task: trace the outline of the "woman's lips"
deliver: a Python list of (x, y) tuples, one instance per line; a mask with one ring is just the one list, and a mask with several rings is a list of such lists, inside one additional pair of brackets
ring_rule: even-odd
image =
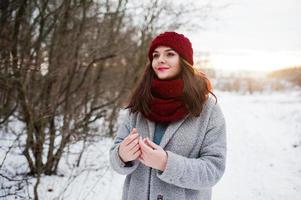
[(159, 71), (163, 71), (168, 69), (170, 68), (166, 67), (161, 66), (156, 69)]

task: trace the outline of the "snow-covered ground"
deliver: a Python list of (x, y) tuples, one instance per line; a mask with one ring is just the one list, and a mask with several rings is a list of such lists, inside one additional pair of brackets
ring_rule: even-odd
[(219, 99), (225, 115), (227, 123), (228, 139), (228, 145), (227, 168), (224, 176), (214, 189), (213, 200), (222, 200), (226, 199), (237, 200), (295, 200), (300, 199), (301, 195), (301, 95), (299, 92), (293, 93), (268, 94), (248, 96), (244, 96), (222, 93)]
[[(257, 94), (251, 95), (244, 95), (222, 92), (217, 92), (218, 100), (226, 117), (227, 127), (227, 137), (228, 145), (227, 166), (225, 174), (219, 183), (214, 187), (212, 200), (299, 200), (301, 196), (301, 91), (292, 91), (290, 92)], [(40, 199), (45, 200), (59, 199), (70, 200), (120, 200), (124, 176), (119, 175), (110, 169), (108, 162), (108, 153), (112, 140), (104, 139), (97, 143), (89, 146), (89, 150), (84, 154), (81, 166), (77, 168), (71, 166), (77, 156), (65, 156), (60, 168), (60, 174), (65, 176), (43, 176), (39, 188)], [(26, 171), (26, 165), (21, 155), (12, 153), (8, 155), (5, 166), (11, 173), (16, 166), (18, 171)], [(35, 184), (35, 179), (29, 179), (29, 193), (33, 193), (31, 184)], [(0, 176), (0, 185), (6, 185), (7, 180)], [(74, 152), (80, 151), (80, 144), (69, 151)], [(4, 156), (4, 148), (0, 148), (0, 162)], [(2, 140), (1, 146), (7, 146), (7, 140), (5, 145)], [(6, 172), (0, 169), (0, 174)]]

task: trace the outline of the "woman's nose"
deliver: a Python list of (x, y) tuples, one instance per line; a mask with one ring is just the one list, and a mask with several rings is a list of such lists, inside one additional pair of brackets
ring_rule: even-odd
[(163, 55), (160, 55), (158, 61), (160, 63), (165, 63), (165, 59)]

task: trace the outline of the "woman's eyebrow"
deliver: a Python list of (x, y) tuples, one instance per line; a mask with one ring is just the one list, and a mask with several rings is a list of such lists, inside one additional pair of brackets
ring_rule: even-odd
[(174, 51), (174, 50), (170, 48), (165, 50), (166, 52), (169, 51)]
[[(174, 50), (170, 48), (163, 51), (167, 52), (170, 51), (174, 51)], [(155, 49), (153, 53), (160, 53), (157, 51)]]

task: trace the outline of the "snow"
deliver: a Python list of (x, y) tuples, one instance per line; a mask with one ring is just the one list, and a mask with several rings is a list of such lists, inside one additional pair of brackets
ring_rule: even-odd
[(213, 196), (215, 200), (224, 199), (233, 199), (280, 200), (291, 199), (295, 200), (300, 199), (301, 193), (301, 99), (300, 92), (282, 93), (247, 96), (234, 95), (225, 93), (221, 95), (220, 102), (226, 118), (228, 135), (228, 145), (227, 168), (224, 176), (214, 189)]
[[(237, 200), (284, 200), (288, 199), (293, 200), (300, 199), (301, 193), (301, 90), (273, 93), (266, 92), (250, 95), (222, 92), (216, 92), (220, 104), (227, 122), (227, 137), (228, 147), (226, 172), (220, 181), (213, 189), (213, 200), (222, 200), (226, 199)], [(72, 153), (64, 156), (59, 168), (59, 176), (42, 176), (39, 188), (39, 195), (42, 200), (62, 199), (67, 200), (117, 200), (121, 199), (123, 181), (125, 177), (116, 173), (109, 168), (108, 153), (113, 140), (107, 138), (102, 138), (96, 143), (89, 145), (88, 150), (83, 155), (83, 159), (79, 167), (75, 166), (77, 155), (83, 145), (79, 143), (68, 150)], [(25, 160), (18, 151), (12, 151), (7, 157), (4, 166), (0, 170), (0, 174), (12, 175), (14, 171), (19, 173), (27, 171)], [(1, 134), (0, 147), (0, 163), (5, 155), (5, 149), (14, 141), (8, 140), (3, 140), (5, 134)], [(28, 191), (24, 190), (32, 195), (35, 178), (30, 178)], [(0, 187), (11, 184), (4, 178), (0, 176)], [(10, 199), (22, 199), (13, 197)]]

